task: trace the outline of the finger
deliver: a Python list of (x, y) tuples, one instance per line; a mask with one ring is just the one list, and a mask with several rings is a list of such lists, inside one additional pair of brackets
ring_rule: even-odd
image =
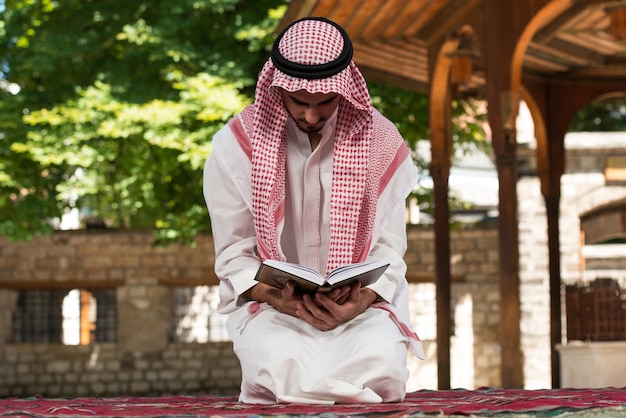
[(347, 303), (342, 305), (323, 297), (316, 297), (316, 300), (319, 307), (317, 311), (311, 312), (316, 318), (322, 320), (332, 328), (334, 328), (340, 324), (345, 322), (350, 319), (354, 318), (358, 313), (358, 305), (347, 297)]
[(294, 284), (290, 281), (287, 281), (281, 292), (281, 294), (284, 298), (289, 299), (293, 298), (294, 292), (295, 292), (295, 288)]
[(313, 297), (306, 295), (303, 299), (305, 309), (316, 319), (325, 323), (336, 323), (336, 319), (334, 314), (329, 309), (336, 309), (337, 304), (323, 294), (317, 294)]
[(340, 292), (339, 293), (340, 296), (344, 296), (349, 293), (350, 293), (351, 289), (351, 287), (349, 286), (345, 286), (339, 289)]
[(296, 316), (307, 323), (318, 329), (323, 330), (328, 330), (332, 327), (327, 323), (325, 321), (321, 320), (314, 315), (305, 304), (304, 300), (302, 303), (298, 303), (298, 306), (296, 312)]
[(343, 305), (348, 299), (350, 295), (349, 291), (336, 300), (336, 303), (340, 305)]
[(350, 286), (347, 290), (347, 292), (343, 301), (342, 300), (342, 304), (345, 304), (347, 302), (357, 303), (359, 301), (361, 288), (360, 283), (355, 283), (354, 285)]
[(288, 301), (292, 301), (300, 300), (302, 299), (302, 295), (297, 289), (294, 283), (290, 281), (286, 283), (285, 287), (281, 290), (281, 294), (282, 298)]
[(322, 296), (321, 300), (330, 301), (330, 299), (325, 295), (317, 294), (312, 295), (304, 295), (302, 299), (304, 307), (313, 315), (316, 316), (327, 310), (320, 302), (319, 296)]
[(340, 305), (342, 304), (349, 298), (352, 291), (353, 286), (345, 286), (335, 290), (339, 290), (337, 296), (332, 298), (332, 300), (336, 303)]
[(325, 295), (331, 299), (335, 300), (341, 295), (342, 289), (343, 288), (336, 288), (327, 293)]
[(314, 314), (319, 311), (321, 313), (331, 312), (331, 311), (335, 310), (338, 305), (335, 300), (330, 298), (326, 295), (321, 293), (316, 293), (312, 299), (311, 297), (311, 301), (314, 306), (311, 307), (315, 309)]

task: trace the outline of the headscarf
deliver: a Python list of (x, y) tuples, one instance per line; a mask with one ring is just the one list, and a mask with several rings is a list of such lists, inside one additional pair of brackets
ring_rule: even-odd
[(337, 93), (342, 96), (338, 107), (335, 133), (330, 206), (330, 242), (327, 271), (341, 265), (362, 261), (367, 257), (371, 240), (378, 193), (379, 178), (385, 168), (370, 160), (373, 126), (373, 109), (365, 80), (352, 60), (352, 44), (345, 31), (333, 22), (323, 18), (304, 18), (291, 24), (276, 39), (270, 59), (264, 65), (257, 83), (254, 104), (244, 109), (240, 116), (241, 122), (252, 144), (252, 205), (257, 241), (257, 252), (262, 260), (283, 258), (279, 243), (279, 235), (285, 214), (286, 122), (288, 114), (283, 104), (279, 88), (292, 92), (304, 90), (310, 93)]

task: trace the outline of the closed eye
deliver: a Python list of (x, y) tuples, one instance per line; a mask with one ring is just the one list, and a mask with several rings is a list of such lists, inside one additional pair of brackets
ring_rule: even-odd
[(323, 105), (332, 103), (339, 95), (336, 95), (332, 97), (319, 103), (318, 105)]
[(307, 106), (307, 107), (312, 105), (321, 106), (329, 104), (333, 102), (339, 95), (336, 95), (331, 97), (316, 104), (313, 104), (302, 101), (297, 99), (297, 98), (290, 96), (290, 98), (294, 103), (295, 104), (299, 106)]

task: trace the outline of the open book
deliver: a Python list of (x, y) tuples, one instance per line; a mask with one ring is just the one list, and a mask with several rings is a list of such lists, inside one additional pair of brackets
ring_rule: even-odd
[(369, 260), (359, 263), (339, 267), (333, 270), (325, 277), (315, 270), (302, 265), (274, 260), (265, 260), (258, 269), (255, 280), (279, 288), (283, 288), (288, 280), (293, 281), (297, 290), (303, 293), (327, 292), (335, 288), (351, 284), (356, 281), (360, 281), (362, 286), (366, 286), (376, 282), (387, 268), (390, 263), (380, 260)]

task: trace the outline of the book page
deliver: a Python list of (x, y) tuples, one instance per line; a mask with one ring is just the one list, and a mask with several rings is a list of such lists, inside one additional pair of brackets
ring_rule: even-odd
[[(352, 277), (356, 277), (365, 279), (369, 279), (370, 282), (364, 285), (370, 284), (377, 280), (384, 271), (389, 266), (389, 262), (378, 260), (368, 260), (360, 263), (342, 266), (339, 267), (330, 272), (326, 280), (329, 284), (335, 284)], [(368, 276), (365, 276), (369, 271), (374, 273)], [(372, 277), (375, 277), (372, 282)]]
[(293, 263), (285, 262), (274, 260), (266, 260), (262, 263), (265, 265), (288, 274), (294, 275), (317, 284), (320, 285), (324, 282), (324, 278), (322, 274), (311, 268), (301, 265)]
[(297, 264), (272, 260), (265, 260), (259, 268), (254, 280), (279, 288), (283, 288), (288, 281), (293, 281), (298, 291), (302, 293), (328, 292), (334, 288), (348, 285), (358, 280), (365, 286), (374, 283), (383, 273), (390, 263), (379, 260), (372, 260), (351, 265), (342, 266), (332, 271), (326, 279), (318, 272), (313, 269)]

